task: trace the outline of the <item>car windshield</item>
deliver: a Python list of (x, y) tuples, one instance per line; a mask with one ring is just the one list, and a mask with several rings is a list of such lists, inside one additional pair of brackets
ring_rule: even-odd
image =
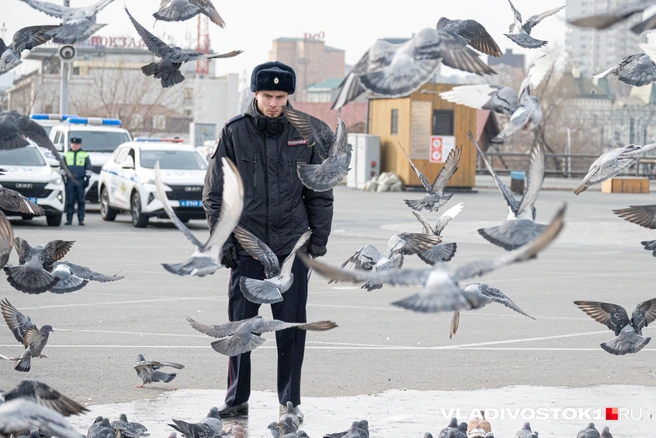
[(205, 170), (207, 167), (207, 163), (197, 152), (187, 151), (161, 150), (149, 150), (145, 151), (141, 151), (141, 155), (140, 162), (142, 167), (152, 169), (158, 160), (160, 164), (160, 169), (191, 170)]
[(18, 166), (43, 166), (46, 164), (43, 157), (35, 147), (26, 147), (22, 148), (7, 150), (0, 150), (0, 167), (9, 165)]
[(78, 137), (82, 139), (82, 149), (88, 152), (113, 152), (120, 144), (131, 141), (128, 134), (123, 132), (84, 131), (69, 131), (68, 138)]

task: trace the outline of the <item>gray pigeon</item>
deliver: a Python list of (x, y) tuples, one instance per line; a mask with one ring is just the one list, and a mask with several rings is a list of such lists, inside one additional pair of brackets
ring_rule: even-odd
[(529, 422), (525, 422), (522, 428), (518, 431), (516, 433), (514, 438), (530, 438), (533, 434), (531, 427)]
[(532, 49), (539, 48), (547, 44), (547, 41), (537, 40), (530, 35), (533, 28), (544, 19), (557, 13), (566, 6), (563, 6), (549, 10), (538, 15), (533, 15), (525, 22), (523, 22), (521, 15), (510, 0), (508, 0), (514, 15), (514, 22), (509, 27), (509, 34), (503, 34), (520, 46), (526, 48)]
[(437, 22), (436, 29), (445, 31), (459, 36), (465, 40), (467, 44), (478, 51), (497, 58), (501, 56), (501, 51), (499, 47), (492, 37), (487, 31), (483, 25), (476, 21), (471, 19), (463, 20), (451, 20), (445, 17), (441, 17)]
[(589, 187), (603, 182), (620, 174), (636, 163), (639, 155), (656, 148), (656, 142), (645, 146), (632, 144), (622, 147), (614, 148), (603, 154), (596, 160), (592, 163), (587, 174), (574, 192), (577, 195), (584, 191)]
[(613, 66), (607, 70), (598, 74), (594, 75), (594, 78), (600, 79), (612, 74), (618, 77), (619, 80), (630, 85), (640, 87), (652, 83), (656, 78), (656, 65), (647, 54), (642, 53), (625, 56), (618, 64)]
[(173, 428), (187, 438), (211, 438), (216, 435), (223, 435), (223, 425), (217, 408), (213, 406), (207, 416), (198, 423), (189, 423), (181, 420), (171, 419), (176, 424), (168, 424)]
[[(352, 155), (352, 147), (347, 140), (347, 130), (341, 118), (341, 108), (338, 111), (338, 126), (332, 142), (329, 147), (328, 155), (324, 161), (320, 164), (297, 163), (297, 171), (299, 178), (306, 187), (317, 192), (323, 192), (331, 189), (342, 181), (348, 173)], [(310, 121), (307, 117), (303, 120), (303, 115), (298, 112), (293, 114), (283, 109), (285, 115), (292, 124), (304, 137), (309, 144), (313, 142), (313, 138), (323, 134), (316, 133), (310, 134), (307, 125)], [(325, 142), (320, 148), (325, 148)]]
[(282, 111), (285, 116), (293, 125), (300, 134), (306, 139), (308, 147), (314, 147), (317, 152), (322, 159), (327, 159), (330, 153), (330, 149), (335, 140), (336, 136), (332, 129), (326, 123), (319, 119), (301, 111), (288, 106), (283, 106)]
[(152, 15), (158, 20), (171, 22), (174, 21), (185, 21), (199, 14), (203, 14), (210, 18), (210, 20), (221, 28), (225, 28), (225, 22), (219, 14), (210, 0), (161, 0), (159, 10)]
[[(456, 418), (452, 418), (448, 426), (441, 431), (438, 438), (467, 438), (467, 423), (462, 423), (459, 425)], [(464, 431), (462, 431), (462, 424), (464, 424)]]
[(605, 427), (604, 427), (601, 434), (601, 438), (613, 438), (613, 437), (608, 426), (607, 426)]
[(239, 280), (242, 293), (251, 302), (259, 304), (271, 304), (283, 301), (283, 294), (291, 287), (294, 281), (294, 277), (291, 271), (296, 257), (296, 252), (303, 247), (312, 234), (309, 230), (302, 234), (290, 254), (286, 257), (281, 266), (277, 256), (265, 243), (241, 226), (237, 226), (234, 231), (235, 236), (243, 248), (256, 260), (260, 261), (264, 265), (265, 280), (254, 279), (243, 276)]
[(212, 274), (221, 267), (221, 250), (223, 245), (230, 236), (234, 229), (238, 224), (243, 209), (244, 197), (243, 183), (236, 167), (228, 158), (222, 158), (223, 180), (223, 202), (219, 219), (214, 227), (208, 240), (204, 244), (198, 240), (177, 216), (170, 206), (161, 178), (158, 161), (154, 167), (155, 180), (157, 191), (157, 196), (167, 214), (175, 225), (196, 248), (194, 252), (186, 262), (175, 264), (162, 264), (166, 270), (177, 275), (203, 276)]
[(642, 336), (642, 329), (646, 327), (656, 319), (656, 298), (638, 304), (632, 314), (630, 320), (625, 309), (618, 305), (607, 303), (591, 301), (573, 301), (577, 306), (596, 321), (605, 325), (614, 332), (615, 338), (600, 344), (605, 351), (615, 355), (623, 355), (631, 353), (636, 353), (646, 346), (650, 342), (651, 338), (646, 338)]
[(22, 63), (21, 55), (24, 50), (31, 50), (36, 47), (49, 41), (52, 37), (48, 32), (59, 27), (58, 25), (44, 25), (42, 26), (36, 26), (26, 27), (19, 30), (14, 34), (12, 42), (7, 46), (4, 41), (0, 37), (0, 75), (7, 73)]
[[(476, 304), (476, 307), (472, 306), (472, 310), (486, 306), (486, 305), (494, 302), (499, 303), (517, 312), (534, 320), (535, 319), (519, 308), (515, 303), (498, 289), (483, 283), (470, 283), (462, 289), (463, 294), (467, 296), (469, 301)], [(460, 316), (460, 311), (455, 310), (453, 314), (450, 329), (450, 338), (452, 338), (456, 333), (459, 326)]]
[[(608, 28), (637, 14), (642, 14), (643, 11), (653, 5), (654, 1), (641, 1), (631, 4), (624, 4), (601, 13), (590, 16), (582, 17), (568, 21), (569, 24), (579, 27), (600, 29), (599, 30)], [(656, 28), (656, 13), (638, 23), (630, 29), (635, 33), (640, 34), (649, 30)]]
[(280, 430), (277, 422), (271, 422), (267, 427), (271, 434), (273, 438), (280, 438)]
[(294, 406), (294, 405), (291, 401), (287, 401), (285, 405), (280, 405), (280, 409), (279, 411), (281, 416), (283, 415), (290, 414), (296, 416), (301, 424), (303, 423), (304, 419), (304, 415), (298, 406)]
[(122, 276), (106, 275), (95, 272), (85, 267), (64, 261), (60, 261), (53, 264), (53, 269), (52, 274), (60, 280), (54, 287), (50, 289), (50, 292), (58, 294), (71, 292), (79, 290), (88, 284), (89, 280), (103, 283), (115, 281), (122, 279)]
[(601, 438), (600, 434), (596, 428), (595, 429), (594, 423), (589, 423), (589, 424), (586, 428), (586, 429), (579, 431), (577, 435), (577, 438)]
[(15, 266), (5, 266), (4, 269), (7, 275), (9, 283), (17, 290), (31, 294), (37, 294), (45, 292), (52, 288), (58, 283), (59, 279), (51, 273), (56, 262), (65, 256), (75, 242), (71, 241), (54, 240), (43, 246), (31, 247), (28, 242), (19, 237), (15, 237), (14, 242), (16, 251), (19, 257), (19, 265)]
[(3, 210), (38, 216), (46, 214), (44, 209), (28, 199), (18, 192), (10, 189), (0, 187), (0, 206)]
[(47, 343), (49, 337), (49, 333), (53, 331), (51, 325), (44, 325), (39, 329), (30, 319), (19, 311), (5, 299), (0, 304), (0, 308), (7, 325), (14, 335), (17, 341), (21, 343), (25, 348), (24, 352), (18, 357), (8, 359), (16, 362), (15, 367), (16, 371), (26, 372), (30, 371), (32, 357), (46, 358), (42, 352)]
[(208, 54), (183, 50), (179, 47), (172, 47), (168, 45), (147, 30), (134, 19), (126, 7), (125, 10), (138, 33), (142, 38), (148, 49), (158, 57), (161, 58), (161, 61), (143, 66), (141, 71), (147, 76), (153, 76), (158, 79), (161, 79), (161, 84), (163, 88), (171, 87), (179, 83), (183, 82), (185, 78), (180, 71), (180, 67), (184, 63), (201, 59), (206, 59), (229, 58), (239, 55), (242, 51), (238, 50), (222, 54)]
[(77, 432), (63, 416), (54, 410), (38, 404), (31, 400), (24, 398), (20, 398), (4, 403), (0, 404), (0, 436), (8, 437), (11, 435), (18, 436), (31, 430), (37, 428), (42, 431), (60, 438), (84, 438), (81, 434)]
[(531, 95), (531, 91), (539, 85), (553, 66), (557, 56), (556, 54), (542, 55), (530, 66), (524, 79), (520, 85), (518, 93), (508, 86), (476, 85), (457, 86), (451, 90), (439, 93), (440, 97), (448, 101), (479, 109), (485, 109), (510, 116), (510, 120), (502, 132), (489, 141), (496, 143), (502, 143), (516, 133), (526, 128), (534, 130), (538, 127), (542, 119), (542, 110), (538, 98)]
[[(458, 215), (462, 210), (464, 204), (460, 203), (443, 213), (438, 220), (434, 229), (430, 224), (421, 214), (415, 211), (412, 212), (422, 225), (425, 234), (432, 235), (441, 236), (442, 232), (448, 223)], [(440, 243), (432, 248), (417, 254), (420, 259), (426, 263), (432, 265), (439, 262), (447, 262), (451, 260), (455, 254), (457, 247), (457, 243), (450, 243), (446, 244)]]
[[(656, 205), (643, 205), (641, 206), (632, 206), (622, 209), (613, 210), (613, 213), (632, 223), (651, 229), (656, 229)], [(651, 251), (653, 256), (656, 257), (656, 240), (650, 241), (642, 241), (641, 243), (645, 250)]]
[(494, 171), (491, 165), (469, 131), (469, 138), (476, 147), (490, 174), (494, 179), (508, 206), (508, 215), (506, 219), (501, 225), (478, 229), (479, 234), (490, 242), (509, 251), (514, 250), (526, 244), (537, 237), (545, 229), (545, 225), (535, 223), (536, 213), (535, 203), (540, 192), (544, 178), (545, 164), (544, 145), (539, 134), (530, 152), (526, 191), (519, 202), (514, 197), (511, 191), (499, 178)]
[(458, 169), (458, 167), (462, 152), (462, 147), (456, 147), (451, 150), (446, 159), (443, 166), (438, 173), (432, 185), (429, 182), (421, 171), (417, 168), (412, 160), (401, 144), (399, 144), (421, 182), (428, 194), (424, 198), (417, 200), (403, 200), (412, 210), (418, 211), (425, 210), (436, 212), (452, 198), (453, 193), (447, 195), (444, 191), (449, 181)]
[(0, 210), (0, 268), (2, 268), (6, 265), (8, 261), (14, 244), (14, 240), (13, 229), (10, 222)]
[(323, 438), (344, 438), (352, 429), (354, 424), (357, 424), (357, 431), (359, 438), (369, 438), (369, 428), (367, 420), (362, 420), (352, 423), (351, 429), (348, 431), (330, 434), (326, 434)]
[(278, 426), (281, 436), (285, 436), (289, 434), (297, 432), (300, 426), (300, 419), (295, 414), (291, 413), (284, 413), (279, 419)]
[(95, 15), (115, 0), (101, 0), (90, 6), (74, 8), (63, 6), (49, 2), (34, 0), (21, 0), (30, 6), (51, 16), (62, 20), (62, 25), (48, 32), (52, 37), (53, 41), (60, 44), (75, 44), (83, 42), (107, 24), (97, 24)]
[(148, 435), (146, 427), (139, 423), (131, 423), (127, 420), (127, 416), (124, 414), (120, 414), (119, 419), (110, 423), (110, 425), (114, 430), (116, 435), (123, 437), (130, 438), (137, 438)]
[(167, 383), (171, 381), (176, 377), (176, 373), (165, 373), (158, 370), (166, 366), (178, 369), (183, 369), (185, 365), (169, 362), (146, 361), (144, 355), (140, 354), (138, 356), (138, 362), (133, 367), (142, 381), (142, 385), (138, 386), (138, 388), (143, 388), (145, 384), (159, 382), (163, 382)]
[(357, 282), (365, 281), (402, 286), (423, 286), (422, 291), (405, 299), (392, 303), (397, 306), (414, 311), (425, 312), (439, 312), (461, 310), (467, 310), (479, 306), (475, 296), (464, 294), (462, 290), (458, 285), (459, 281), (476, 276), (480, 276), (504, 266), (515, 263), (532, 259), (555, 239), (564, 225), (564, 214), (567, 206), (563, 205), (547, 228), (535, 239), (520, 249), (494, 259), (480, 260), (467, 263), (458, 267), (454, 267), (450, 264), (438, 264), (428, 269), (394, 269), (382, 271), (366, 271), (360, 270), (350, 271), (336, 268), (312, 259), (301, 253), (299, 257), (307, 266), (312, 268), (319, 274), (332, 280)]
[(334, 104), (333, 109), (340, 108), (356, 98), (366, 90), (388, 98), (406, 96), (414, 92), (431, 79), (442, 63), (450, 67), (480, 75), (487, 74), (495, 74), (496, 72), (480, 60), (476, 52), (468, 48), (462, 38), (444, 30), (425, 28), (419, 31), (411, 38), (400, 44), (394, 44), (384, 40), (379, 40), (369, 49), (365, 53), (340, 85), (339, 92)]
[(96, 422), (90, 427), (87, 434), (87, 438), (116, 438), (116, 434), (114, 429), (112, 428), (108, 418), (104, 418), (100, 417), (102, 419), (98, 422), (96, 417)]
[(262, 333), (282, 330), (295, 327), (303, 330), (318, 331), (325, 331), (338, 327), (333, 321), (324, 321), (309, 323), (294, 323), (275, 320), (264, 320), (260, 315), (255, 317), (239, 321), (231, 322), (221, 325), (211, 325), (199, 323), (188, 317), (187, 320), (194, 329), (211, 337), (222, 339), (211, 343), (212, 348), (219, 353), (229, 356), (234, 356), (251, 351), (264, 343), (266, 339), (261, 337)]
[(70, 416), (88, 412), (88, 409), (71, 399), (60, 393), (46, 384), (35, 380), (22, 380), (19, 385), (10, 391), (3, 394), (5, 403), (15, 399), (23, 398), (29, 399), (40, 405), (54, 410), (64, 416)]

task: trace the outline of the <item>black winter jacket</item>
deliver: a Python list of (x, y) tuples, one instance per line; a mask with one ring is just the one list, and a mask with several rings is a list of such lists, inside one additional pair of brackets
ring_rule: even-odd
[[(222, 201), (223, 179), (221, 157), (227, 157), (233, 161), (239, 170), (244, 186), (244, 209), (239, 223), (269, 246), (274, 253), (280, 257), (290, 253), (301, 234), (309, 228), (313, 231), (309, 243), (320, 246), (326, 246), (331, 229), (333, 210), (333, 191), (316, 192), (305, 187), (297, 176), (297, 163), (320, 164), (322, 160), (313, 148), (308, 147), (306, 141), (283, 115), (276, 118), (269, 118), (259, 113), (254, 98), (247, 111), (227, 122), (221, 133), (206, 174), (203, 195), (203, 203), (211, 230), (218, 220)], [(246, 251), (239, 247), (240, 255), (247, 255)], [(229, 238), (235, 242), (234, 234)]]

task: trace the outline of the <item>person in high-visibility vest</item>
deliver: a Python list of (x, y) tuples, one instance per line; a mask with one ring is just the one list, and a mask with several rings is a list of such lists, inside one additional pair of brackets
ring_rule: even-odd
[(85, 208), (85, 188), (88, 187), (90, 178), (92, 173), (92, 167), (88, 153), (82, 150), (82, 139), (78, 137), (70, 137), (70, 148), (64, 155), (65, 162), (72, 175), (75, 177), (76, 181), (64, 174), (66, 192), (67, 218), (65, 225), (72, 225), (72, 221), (75, 208), (75, 203), (77, 200), (78, 208), (78, 224), (84, 226)]

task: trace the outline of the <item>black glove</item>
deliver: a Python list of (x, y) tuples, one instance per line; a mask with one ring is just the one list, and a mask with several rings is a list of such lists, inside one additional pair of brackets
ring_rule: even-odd
[(226, 267), (232, 269), (236, 268), (238, 263), (239, 258), (236, 246), (232, 243), (226, 243), (222, 249), (222, 255), (221, 264)]
[(322, 246), (310, 243), (308, 246), (308, 250), (307, 251), (309, 255), (313, 258), (316, 258), (324, 256), (327, 252), (327, 250), (326, 246)]

